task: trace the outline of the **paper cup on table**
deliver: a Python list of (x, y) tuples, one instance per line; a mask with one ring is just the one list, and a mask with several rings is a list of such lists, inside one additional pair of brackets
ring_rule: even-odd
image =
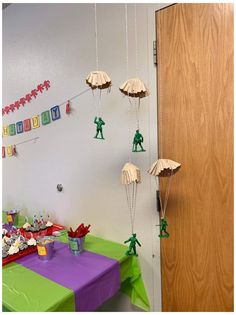
[(17, 226), (18, 224), (18, 215), (20, 211), (18, 210), (6, 210), (8, 211), (4, 211), (6, 212), (7, 220), (8, 224), (11, 225)]
[(54, 237), (50, 236), (46, 236), (39, 239), (38, 238), (37, 244), (37, 248), (39, 259), (43, 261), (48, 261), (53, 258), (54, 252)]
[(84, 243), (85, 237), (79, 238), (73, 238), (68, 236), (69, 246), (71, 253), (76, 256), (80, 255), (82, 253), (84, 249)]

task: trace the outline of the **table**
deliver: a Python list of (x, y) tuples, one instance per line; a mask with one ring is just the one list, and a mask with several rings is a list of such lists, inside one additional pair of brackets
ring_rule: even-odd
[(2, 277), (3, 285), (3, 306), (5, 310), (11, 311), (24, 312), (35, 311), (40, 312), (51, 311), (93, 311), (120, 290), (130, 297), (131, 303), (146, 311), (151, 310), (142, 278), (138, 258), (133, 256), (126, 256), (125, 254), (127, 247), (121, 244), (90, 235), (87, 235), (85, 242), (85, 252), (77, 257), (70, 254), (67, 242), (67, 236), (58, 237), (55, 245), (57, 250), (55, 257), (51, 261), (46, 263), (39, 261), (36, 252), (3, 267)]

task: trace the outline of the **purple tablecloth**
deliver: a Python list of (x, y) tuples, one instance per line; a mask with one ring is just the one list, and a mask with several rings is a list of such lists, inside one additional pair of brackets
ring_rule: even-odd
[(34, 253), (19, 259), (17, 262), (27, 268), (61, 285), (74, 291), (75, 297), (76, 311), (91, 311), (95, 310), (118, 291), (120, 287), (120, 274), (118, 261), (91, 252), (85, 251), (79, 256), (74, 256), (71, 254), (67, 244), (55, 242), (55, 247), (56, 251), (54, 256), (49, 262), (44, 262), (39, 259), (37, 253)]

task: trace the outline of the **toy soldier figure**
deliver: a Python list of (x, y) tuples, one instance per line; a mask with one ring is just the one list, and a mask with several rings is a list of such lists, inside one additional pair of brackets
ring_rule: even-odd
[[(131, 237), (123, 243), (125, 243), (130, 242), (128, 252), (127, 250), (126, 255), (131, 255), (138, 256), (138, 254), (136, 252), (136, 242), (141, 248), (141, 245), (137, 238), (136, 239), (136, 235), (134, 232)], [(131, 252), (133, 249), (133, 255)]]
[[(133, 141), (133, 147), (132, 152), (143, 152), (145, 151), (142, 145), (142, 143), (144, 140), (142, 134), (138, 131), (140, 130), (136, 130), (136, 131)], [(137, 150), (137, 145), (139, 145), (141, 149), (142, 150)]]
[[(169, 237), (169, 234), (166, 230), (167, 226), (168, 226), (167, 222), (165, 218), (161, 218), (160, 230), (160, 234), (159, 237), (162, 238)], [(164, 232), (165, 234), (162, 233)]]
[[(97, 132), (95, 137), (93, 138), (100, 139), (104, 139), (103, 134), (102, 126), (105, 125), (105, 122), (103, 121), (101, 117), (100, 116), (97, 120), (97, 117), (95, 117), (94, 122), (97, 126), (96, 131)], [(100, 132), (101, 137), (98, 137), (98, 136)]]

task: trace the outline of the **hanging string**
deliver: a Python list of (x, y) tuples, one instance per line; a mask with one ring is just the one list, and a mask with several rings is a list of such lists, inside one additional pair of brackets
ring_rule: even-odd
[(137, 99), (135, 99), (135, 110), (136, 114), (137, 128), (139, 131), (139, 117), (140, 103), (140, 98), (138, 98), (138, 105), (137, 103)]
[(102, 106), (101, 102), (102, 94), (102, 89), (99, 89), (99, 94), (98, 107), (99, 117), (102, 117)]
[(137, 31), (137, 11), (136, 4), (134, 4), (134, 19), (135, 35), (135, 46), (136, 62), (136, 76), (138, 76), (138, 46)]
[(62, 103), (58, 105), (59, 107), (65, 104), (69, 101), (71, 101), (87, 92), (92, 88), (88, 88), (84, 90), (78, 94), (68, 99)]
[(93, 95), (93, 99), (94, 105), (96, 108), (97, 113), (97, 117), (102, 117), (102, 106), (101, 102), (102, 94), (102, 90), (100, 89), (96, 89), (95, 92), (92, 88), (91, 90)]
[(99, 67), (98, 58), (98, 34), (97, 19), (97, 7), (95, 2), (94, 7), (94, 16), (95, 32), (95, 44), (96, 48), (95, 46), (96, 54), (96, 69), (98, 72), (98, 65)]
[(126, 77), (128, 80), (129, 68), (129, 50), (128, 33), (128, 7), (126, 3), (125, 5), (125, 30), (126, 46)]
[(31, 139), (30, 139), (14, 144), (17, 146), (24, 144), (29, 142), (34, 141), (35, 144), (36, 140), (40, 139), (38, 138), (40, 137), (36, 137)]
[(167, 205), (169, 197), (170, 187), (172, 179), (173, 171), (173, 169), (171, 169), (171, 173), (168, 179), (167, 187), (166, 189), (164, 203), (164, 208), (163, 205), (161, 195), (161, 190), (160, 193), (160, 198), (161, 214), (161, 218), (164, 218), (165, 216)]
[[(134, 232), (134, 226), (135, 218), (136, 208), (137, 190), (137, 183), (133, 183), (129, 185), (125, 185), (126, 193), (126, 197), (129, 210), (130, 214), (131, 229), (132, 235)], [(132, 184), (132, 188), (130, 187)], [(131, 191), (132, 189), (132, 193)]]
[[(128, 81), (129, 69), (129, 50), (128, 31), (128, 6), (129, 5), (125, 4), (125, 35), (126, 53), (126, 77)], [(131, 117), (132, 103), (130, 98), (128, 94), (129, 106), (128, 113), (129, 117), (128, 124), (128, 141), (129, 145), (132, 145), (131, 130), (130, 128), (131, 124)], [(131, 161), (131, 151), (129, 148), (128, 153), (128, 159), (130, 163)]]

